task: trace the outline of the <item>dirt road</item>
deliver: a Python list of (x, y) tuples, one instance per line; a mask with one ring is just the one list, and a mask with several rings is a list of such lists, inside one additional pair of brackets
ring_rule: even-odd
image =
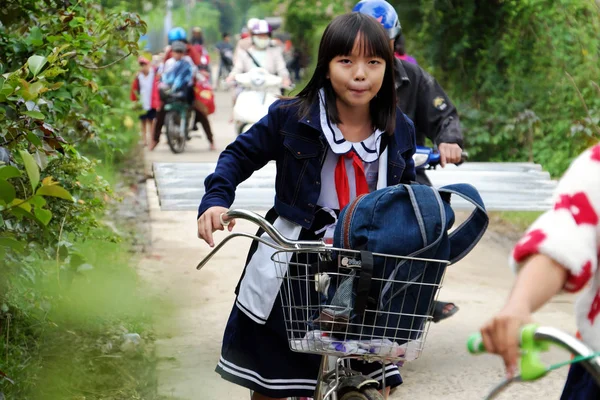
[[(153, 180), (148, 182), (148, 191), (152, 232), (152, 255), (143, 261), (140, 268), (144, 277), (152, 282), (174, 306), (174, 311), (161, 324), (157, 347), (160, 358), (160, 393), (174, 399), (199, 399), (204, 400), (249, 399), (247, 391), (222, 380), (214, 371), (219, 356), (222, 333), (234, 299), (233, 291), (242, 269), (249, 243), (243, 239), (231, 243), (201, 272), (195, 271), (195, 265), (208, 251), (208, 247), (196, 238), (195, 212), (164, 212), (160, 210)], [(499, 308), (506, 297), (512, 282), (512, 275), (506, 266), (510, 241), (492, 227), (477, 248), (465, 259), (448, 271), (440, 299), (456, 302), (461, 309), (453, 318), (438, 324), (432, 324), (426, 347), (421, 358), (404, 366), (401, 371), (405, 382), (394, 395), (393, 399), (479, 399), (502, 378), (503, 372), (500, 360), (490, 356), (469, 356), (465, 349), (465, 339)], [(537, 383), (516, 385), (500, 398), (509, 399), (557, 399), (567, 370), (562, 370)], [(184, 154), (172, 155), (164, 141), (154, 152), (147, 154), (147, 166), (156, 161), (200, 162), (217, 160), (218, 152), (209, 152), (206, 139), (193, 138)], [(571, 314), (573, 297), (562, 296), (536, 315), (536, 322), (574, 332), (574, 320)], [(217, 113), (211, 117), (218, 149), (222, 149), (234, 138), (233, 125), (228, 123), (231, 111), (229, 94), (217, 93)], [(568, 359), (564, 353), (557, 351), (547, 355), (546, 360), (555, 361)], [(253, 232), (254, 228), (241, 222), (235, 230)]]

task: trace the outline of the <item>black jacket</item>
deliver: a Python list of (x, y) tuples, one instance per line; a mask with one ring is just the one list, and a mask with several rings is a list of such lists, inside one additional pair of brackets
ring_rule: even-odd
[(445, 143), (456, 143), (463, 148), (463, 137), (456, 108), (436, 80), (419, 66), (408, 62), (396, 59), (395, 68), (397, 96), (397, 101), (400, 108), (415, 124), (417, 145), (424, 145), (426, 136), (436, 144)]

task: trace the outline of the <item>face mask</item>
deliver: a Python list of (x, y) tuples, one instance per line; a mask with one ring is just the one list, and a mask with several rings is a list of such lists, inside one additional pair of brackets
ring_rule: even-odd
[(253, 42), (256, 47), (260, 49), (264, 49), (268, 47), (270, 43), (270, 39), (268, 38), (255, 38), (257, 37), (253, 38)]

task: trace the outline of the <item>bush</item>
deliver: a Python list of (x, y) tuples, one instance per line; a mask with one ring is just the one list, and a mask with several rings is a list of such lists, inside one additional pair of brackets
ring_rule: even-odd
[[(86, 398), (151, 398), (141, 394), (138, 380), (119, 370), (126, 367), (146, 369), (146, 354), (130, 361), (103, 348), (109, 338), (122, 336), (124, 330), (141, 330), (144, 338), (150, 318), (148, 298), (141, 293), (126, 247), (114, 231), (101, 227), (106, 205), (114, 195), (108, 182), (96, 172), (102, 162), (107, 169), (124, 157), (139, 139), (133, 124), (133, 109), (127, 97), (135, 61), (140, 35), (145, 32), (145, 24), (136, 13), (106, 10), (91, 0), (72, 2), (65, 0), (9, 0), (0, 16), (0, 139), (0, 330), (0, 393), (20, 399), (65, 398), (85, 394)], [(3, 374), (16, 383), (11, 385)]]

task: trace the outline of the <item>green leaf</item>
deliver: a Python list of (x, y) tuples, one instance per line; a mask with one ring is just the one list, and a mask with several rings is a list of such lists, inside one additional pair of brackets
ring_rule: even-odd
[(29, 36), (27, 37), (26, 42), (27, 44), (35, 46), (39, 46), (43, 45), (43, 35), (41, 29), (38, 27), (33, 27), (30, 32)]
[(41, 140), (34, 132), (30, 131), (31, 132), (28, 132), (26, 136), (30, 143), (36, 146), (41, 147), (43, 146), (43, 144)]
[(5, 180), (16, 177), (20, 177), (21, 175), (21, 171), (15, 167), (13, 166), (3, 166), (1, 167), (0, 168), (0, 179), (5, 179)]
[(34, 77), (38, 75), (40, 73), (47, 61), (46, 57), (35, 55), (28, 58), (28, 65), (29, 69), (33, 75)]
[(38, 81), (30, 85), (29, 89), (29, 93), (35, 98), (37, 98), (40, 94), (45, 92), (48, 91), (48, 90), (42, 82)]
[(36, 193), (37, 195), (57, 197), (67, 200), (74, 201), (70, 193), (66, 190), (60, 186), (56, 185), (50, 186), (43, 186), (38, 189)]
[(31, 183), (32, 189), (34, 192), (40, 181), (39, 168), (33, 157), (28, 151), (22, 150), (20, 153), (24, 163), (28, 175)]
[(35, 208), (34, 213), (34, 214), (44, 225), (48, 225), (52, 217), (52, 212), (48, 210), (40, 208)]
[(40, 208), (46, 205), (46, 200), (41, 196), (36, 195), (29, 199), (29, 203), (35, 206)]
[(43, 120), (45, 117), (46, 116), (42, 113), (38, 111), (25, 111), (27, 112), (23, 112), (23, 114), (33, 118), (36, 119)]
[(11, 205), (14, 207), (18, 207), (28, 212), (29, 213), (31, 213), (31, 205), (28, 201), (24, 201), (23, 199), (16, 198), (12, 201)]
[(16, 195), (16, 192), (14, 186), (10, 183), (3, 179), (0, 179), (0, 199), (2, 199), (6, 204), (10, 204), (14, 199)]
[(25, 245), (12, 238), (6, 237), (0, 237), (0, 246), (8, 248), (10, 248), (19, 252), (21, 252), (25, 249)]

